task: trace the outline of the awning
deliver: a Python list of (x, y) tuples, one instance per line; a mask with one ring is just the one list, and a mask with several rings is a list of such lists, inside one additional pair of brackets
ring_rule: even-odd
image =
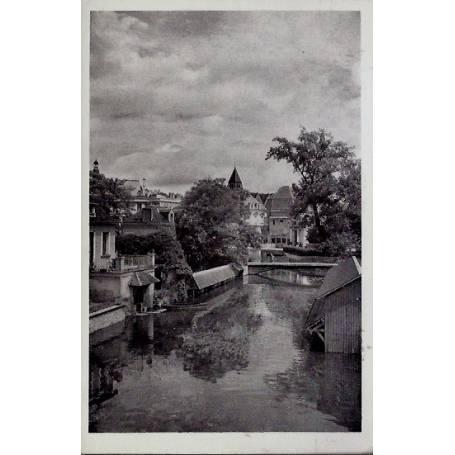
[(134, 272), (134, 273), (129, 283), (129, 286), (136, 287), (142, 286), (146, 286), (151, 284), (160, 282), (161, 281), (149, 273), (145, 272)]

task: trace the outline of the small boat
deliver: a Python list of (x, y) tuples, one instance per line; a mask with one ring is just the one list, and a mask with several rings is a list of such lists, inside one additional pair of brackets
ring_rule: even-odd
[(163, 305), (163, 308), (170, 311), (180, 311), (198, 309), (203, 309), (207, 308), (210, 304), (213, 304), (213, 302), (203, 302), (199, 303), (190, 303), (176, 304), (178, 303), (172, 304), (167, 304)]
[(159, 314), (167, 311), (167, 309), (165, 308), (159, 308), (159, 309), (147, 311), (145, 312), (138, 312), (134, 315), (137, 316), (145, 316), (153, 314)]

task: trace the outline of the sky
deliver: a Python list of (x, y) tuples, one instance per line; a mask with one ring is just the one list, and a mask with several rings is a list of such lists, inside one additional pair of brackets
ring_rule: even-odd
[(150, 179), (153, 187), (166, 191), (185, 192), (197, 179), (221, 177), (228, 179), (235, 164), (246, 188), (251, 191), (271, 192), (298, 180), (289, 164), (264, 159), (275, 136), (283, 136), (295, 141), (302, 126), (311, 129), (326, 128), (337, 139), (354, 146), (357, 156), (361, 156), (360, 131), (360, 13), (347, 11), (301, 12), (221, 12), (91, 12), (90, 51), (90, 158), (99, 160), (101, 172), (108, 176)]

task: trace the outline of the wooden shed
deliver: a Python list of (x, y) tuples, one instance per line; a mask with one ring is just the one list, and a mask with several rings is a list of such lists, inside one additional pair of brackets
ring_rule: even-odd
[(322, 345), (325, 352), (354, 353), (359, 353), (361, 349), (361, 268), (357, 258), (353, 256), (342, 261), (338, 265), (331, 268), (327, 273), (310, 310), (305, 325), (305, 330), (317, 341)]

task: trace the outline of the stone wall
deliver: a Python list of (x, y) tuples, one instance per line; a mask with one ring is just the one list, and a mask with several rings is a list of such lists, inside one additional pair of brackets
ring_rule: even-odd
[(108, 327), (123, 321), (126, 317), (125, 312), (125, 307), (122, 305), (114, 305), (109, 307), (90, 314), (89, 317), (89, 333), (92, 333), (104, 328)]

